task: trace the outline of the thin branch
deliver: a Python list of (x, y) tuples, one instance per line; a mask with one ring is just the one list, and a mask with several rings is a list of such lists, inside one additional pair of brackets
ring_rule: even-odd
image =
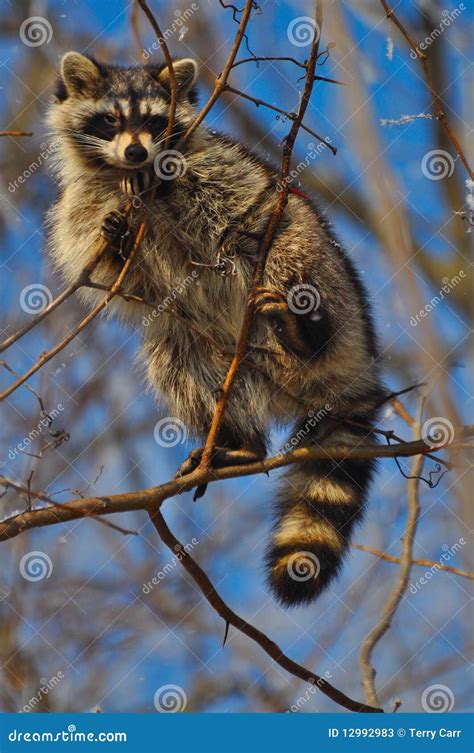
[[(367, 636), (362, 645), (359, 660), (362, 677), (362, 683), (368, 703), (374, 705), (379, 704), (375, 683), (376, 671), (372, 662), (373, 652), (377, 644), (389, 629), (394, 615), (404, 597), (409, 582), (409, 578), (413, 560), (414, 541), (420, 512), (419, 497), (419, 483), (425, 457), (421, 454), (414, 457), (412, 464), (411, 475), (407, 485), (408, 495), (408, 516), (403, 541), (398, 580), (384, 607), (379, 621)], [(419, 440), (421, 432), (422, 411), (426, 397), (421, 397), (417, 421), (414, 427), (414, 433), (415, 441)]]
[(105, 309), (108, 304), (119, 291), (125, 276), (132, 262), (142, 238), (144, 230), (144, 224), (142, 223), (139, 229), (134, 242), (133, 247), (110, 291), (105, 295), (101, 302), (94, 307), (76, 326), (72, 332), (68, 335), (59, 343), (47, 352), (42, 354), (35, 364), (0, 395), (0, 402), (4, 400), (43, 366), (68, 345), (99, 313)]
[(168, 68), (170, 83), (170, 107), (166, 132), (165, 137), (165, 149), (168, 149), (171, 140), (174, 124), (177, 100), (177, 96), (178, 86), (172, 60), (167, 44), (160, 27), (154, 15), (145, 0), (137, 0), (137, 2), (147, 17), (155, 33)]
[[(213, 417), (201, 458), (201, 468), (210, 466), (213, 449), (217, 441), (229, 395), (240, 365), (244, 358), (248, 347), (255, 308), (254, 292), (262, 280), (267, 256), (272, 244), (274, 237), (288, 200), (289, 186), (286, 179), (289, 172), (294, 145), (312, 93), (316, 63), (318, 52), (320, 35), (315, 35), (308, 61), (305, 85), (298, 111), (284, 145), (279, 183), (282, 187), (273, 211), (268, 222), (264, 236), (259, 248), (258, 257), (241, 330), (234, 355), (217, 401)], [(322, 2), (316, 1), (315, 16), (316, 28), (322, 29)]]
[[(254, 56), (241, 59), (235, 62), (232, 67), (235, 68), (240, 65), (252, 62), (290, 62), (305, 70), (307, 69), (307, 64), (297, 60), (298, 59), (288, 56)], [(345, 83), (325, 76), (315, 75), (314, 80), (317, 81), (322, 81), (343, 86), (347, 86)]]
[(426, 54), (418, 48), (416, 43), (403, 25), (396, 16), (394, 11), (385, 0), (380, 0), (385, 11), (387, 18), (393, 22), (401, 32), (412, 49), (416, 54), (422, 68), (425, 79), (432, 98), (437, 120), (441, 123), (447, 135), (464, 165), (469, 175), (471, 180), (474, 180), (474, 173), (457, 138), (451, 128), (447, 120), (439, 94), (435, 90), (431, 74), (428, 66)]
[[(286, 117), (290, 120), (294, 122), (298, 114), (281, 109), (277, 106), (259, 98), (250, 95), (229, 85), (226, 85), (225, 90), (238, 96), (254, 103), (258, 107), (262, 106), (272, 110)], [(330, 144), (322, 137), (303, 123), (301, 123), (300, 127), (315, 138), (326, 147), (336, 156), (337, 148)], [(314, 80), (318, 80), (316, 76)]]
[(90, 262), (84, 268), (79, 275), (76, 281), (70, 285), (55, 299), (51, 303), (29, 322), (12, 335), (3, 341), (0, 345), (0, 353), (4, 351), (21, 338), (37, 325), (63, 303), (81, 287), (91, 285), (90, 276), (100, 261), (108, 250), (109, 246), (108, 242), (103, 240)]
[(150, 512), (150, 518), (160, 537), (173, 554), (180, 553), (179, 561), (198, 586), (207, 601), (225, 621), (256, 642), (277, 664), (293, 675), (317, 687), (326, 695), (341, 706), (355, 712), (381, 713), (383, 710), (353, 700), (327, 682), (328, 681), (297, 663), (285, 655), (277, 644), (266, 635), (234, 612), (223, 600), (204, 571), (184, 548), (168, 527), (160, 511)]
[[(413, 559), (411, 564), (417, 566), (427, 567), (425, 568), (440, 570), (464, 577), (471, 580), (474, 580), (474, 573), (457, 568), (442, 564), (439, 562), (427, 559)], [(359, 544), (352, 544), (351, 547), (357, 550), (367, 552), (374, 555), (383, 560), (389, 562), (399, 564), (401, 563), (401, 559), (367, 545)]]
[(178, 142), (177, 149), (179, 150), (201, 123), (219, 98), (226, 87), (228, 77), (230, 73), (243, 38), (248, 24), (253, 6), (253, 0), (246, 0), (245, 6), (242, 12), (242, 17), (229, 55), (223, 70), (216, 80), (215, 87), (208, 100), (180, 141)]
[[(161, 485), (134, 492), (75, 500), (65, 503), (61, 509), (45, 508), (19, 514), (0, 522), (0, 541), (7, 540), (21, 534), (24, 530), (53, 525), (93, 515), (105, 515), (154, 508), (158, 508), (167, 499), (205, 484), (221, 480), (241, 477), (264, 473), (286, 466), (311, 460), (331, 459), (342, 460), (349, 458), (353, 460), (366, 460), (370, 458), (391, 458), (397, 456), (414, 456), (434, 451), (422, 440), (393, 445), (375, 445), (307, 447), (295, 449), (288, 453), (252, 463), (222, 468), (199, 468), (184, 477), (176, 478)], [(460, 427), (456, 433), (460, 440), (474, 431), (474, 426)], [(457, 445), (457, 440), (448, 445), (454, 450)]]
[(14, 130), (3, 130), (1, 131), (0, 132), (0, 137), (3, 136), (20, 137), (27, 136), (31, 136), (34, 134), (31, 132), (22, 131)]

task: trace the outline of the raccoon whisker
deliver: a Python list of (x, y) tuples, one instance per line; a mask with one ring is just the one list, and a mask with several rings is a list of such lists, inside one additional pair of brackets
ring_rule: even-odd
[[(166, 129), (162, 129), (164, 130), (157, 136), (153, 138), (153, 143), (157, 145), (161, 145), (159, 144), (164, 140), (165, 132), (166, 134)], [(174, 137), (175, 136), (179, 136), (182, 134), (186, 132), (187, 128), (183, 127), (182, 129), (173, 132)]]

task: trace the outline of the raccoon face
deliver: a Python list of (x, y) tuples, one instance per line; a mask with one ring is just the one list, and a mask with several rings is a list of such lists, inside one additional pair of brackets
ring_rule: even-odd
[[(123, 170), (141, 169), (151, 163), (164, 148), (170, 101), (169, 71), (167, 65), (134, 67), (129, 68), (105, 65), (75, 52), (69, 52), (62, 59), (60, 76), (56, 93), (56, 102), (52, 109), (51, 120), (54, 127), (73, 148), (85, 166), (94, 169), (112, 168)], [(168, 148), (172, 149), (195, 117), (196, 94), (193, 87), (197, 72), (197, 63), (191, 59), (183, 59), (172, 62), (178, 85), (176, 111), (172, 135)]]

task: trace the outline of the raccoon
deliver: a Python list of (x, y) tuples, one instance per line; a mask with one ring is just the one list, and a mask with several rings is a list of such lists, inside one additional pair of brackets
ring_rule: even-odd
[[(278, 196), (278, 172), (237, 141), (200, 125), (182, 145), (181, 138), (197, 115), (196, 80), (199, 68), (193, 59), (177, 59), (173, 63), (177, 84), (176, 113), (170, 141), (165, 141), (170, 103), (170, 75), (166, 64), (125, 67), (105, 64), (71, 51), (62, 58), (56, 96), (49, 113), (49, 123), (59, 143), (57, 166), (61, 195), (49, 214), (51, 259), (69, 284), (93, 256), (101, 234), (109, 241), (110, 252), (95, 270), (93, 280), (106, 288), (115, 281), (128, 252), (127, 238), (144, 221), (146, 231), (121, 288), (130, 300), (115, 298), (110, 305), (114, 312), (141, 328), (143, 342), (138, 359), (145, 366), (148, 383), (159, 399), (165, 398), (172, 415), (186, 426), (190, 436), (202, 445), (240, 332), (261, 239)], [(256, 292), (251, 342), (230, 395), (212, 464), (245, 463), (265, 456), (271, 425), (292, 426), (287, 448), (343, 444), (356, 446), (369, 436), (385, 394), (380, 377), (379, 353), (367, 295), (355, 269), (312, 199), (292, 189), (267, 259), (263, 284)], [(318, 596), (338, 574), (355, 525), (361, 518), (375, 462), (345, 459), (339, 463), (329, 458), (292, 465), (281, 478), (275, 520), (266, 556), (269, 586), (284, 606), (306, 604)], [(182, 475), (197, 466), (202, 450), (194, 450), (179, 471)], [(125, 196), (141, 197), (127, 218), (122, 209)], [(98, 290), (82, 289), (82, 296), (87, 305), (97, 302)], [(168, 159), (177, 162), (170, 178), (159, 167)]]

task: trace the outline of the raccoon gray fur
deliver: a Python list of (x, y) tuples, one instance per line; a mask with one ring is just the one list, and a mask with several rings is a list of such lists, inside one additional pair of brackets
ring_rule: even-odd
[[(113, 249), (94, 272), (93, 280), (109, 287), (123, 266), (125, 234), (145, 221), (145, 233), (139, 250), (124, 281), (122, 292), (138, 296), (156, 306), (156, 317), (145, 304), (115, 298), (110, 308), (141, 327), (144, 342), (138, 360), (146, 365), (147, 378), (156, 395), (167, 400), (171, 414), (184, 422), (191, 435), (202, 443), (209, 428), (216, 403), (241, 327), (261, 237), (277, 198), (278, 173), (240, 144), (201, 125), (182, 147), (182, 166), (171, 180), (162, 180), (154, 195), (132, 211), (128, 221), (117, 210), (127, 192), (139, 193), (163, 152), (170, 99), (168, 66), (123, 67), (106, 65), (76, 53), (67, 53), (62, 61), (55, 102), (50, 106), (49, 121), (55, 137), (60, 137), (57, 163), (61, 195), (49, 215), (52, 257), (66, 282), (71, 283), (94, 254), (102, 232), (111, 242)], [(357, 273), (312, 200), (292, 190), (267, 260), (263, 287), (258, 291), (249, 357), (242, 363), (226, 410), (214, 463), (242, 462), (265, 455), (270, 425), (292, 425), (288, 447), (331, 444), (357, 445), (368, 436), (385, 393), (380, 380), (377, 345), (367, 297)], [(277, 599), (286, 606), (306, 603), (318, 596), (338, 572), (354, 526), (361, 518), (374, 463), (325, 459), (294, 465), (282, 476), (276, 519), (267, 553), (268, 581)], [(173, 150), (197, 113), (195, 83), (198, 67), (192, 59), (174, 60), (178, 91), (175, 123), (168, 149)], [(81, 297), (91, 306), (103, 292), (83, 288)], [(196, 450), (182, 468), (183, 473), (194, 467), (200, 456)]]

